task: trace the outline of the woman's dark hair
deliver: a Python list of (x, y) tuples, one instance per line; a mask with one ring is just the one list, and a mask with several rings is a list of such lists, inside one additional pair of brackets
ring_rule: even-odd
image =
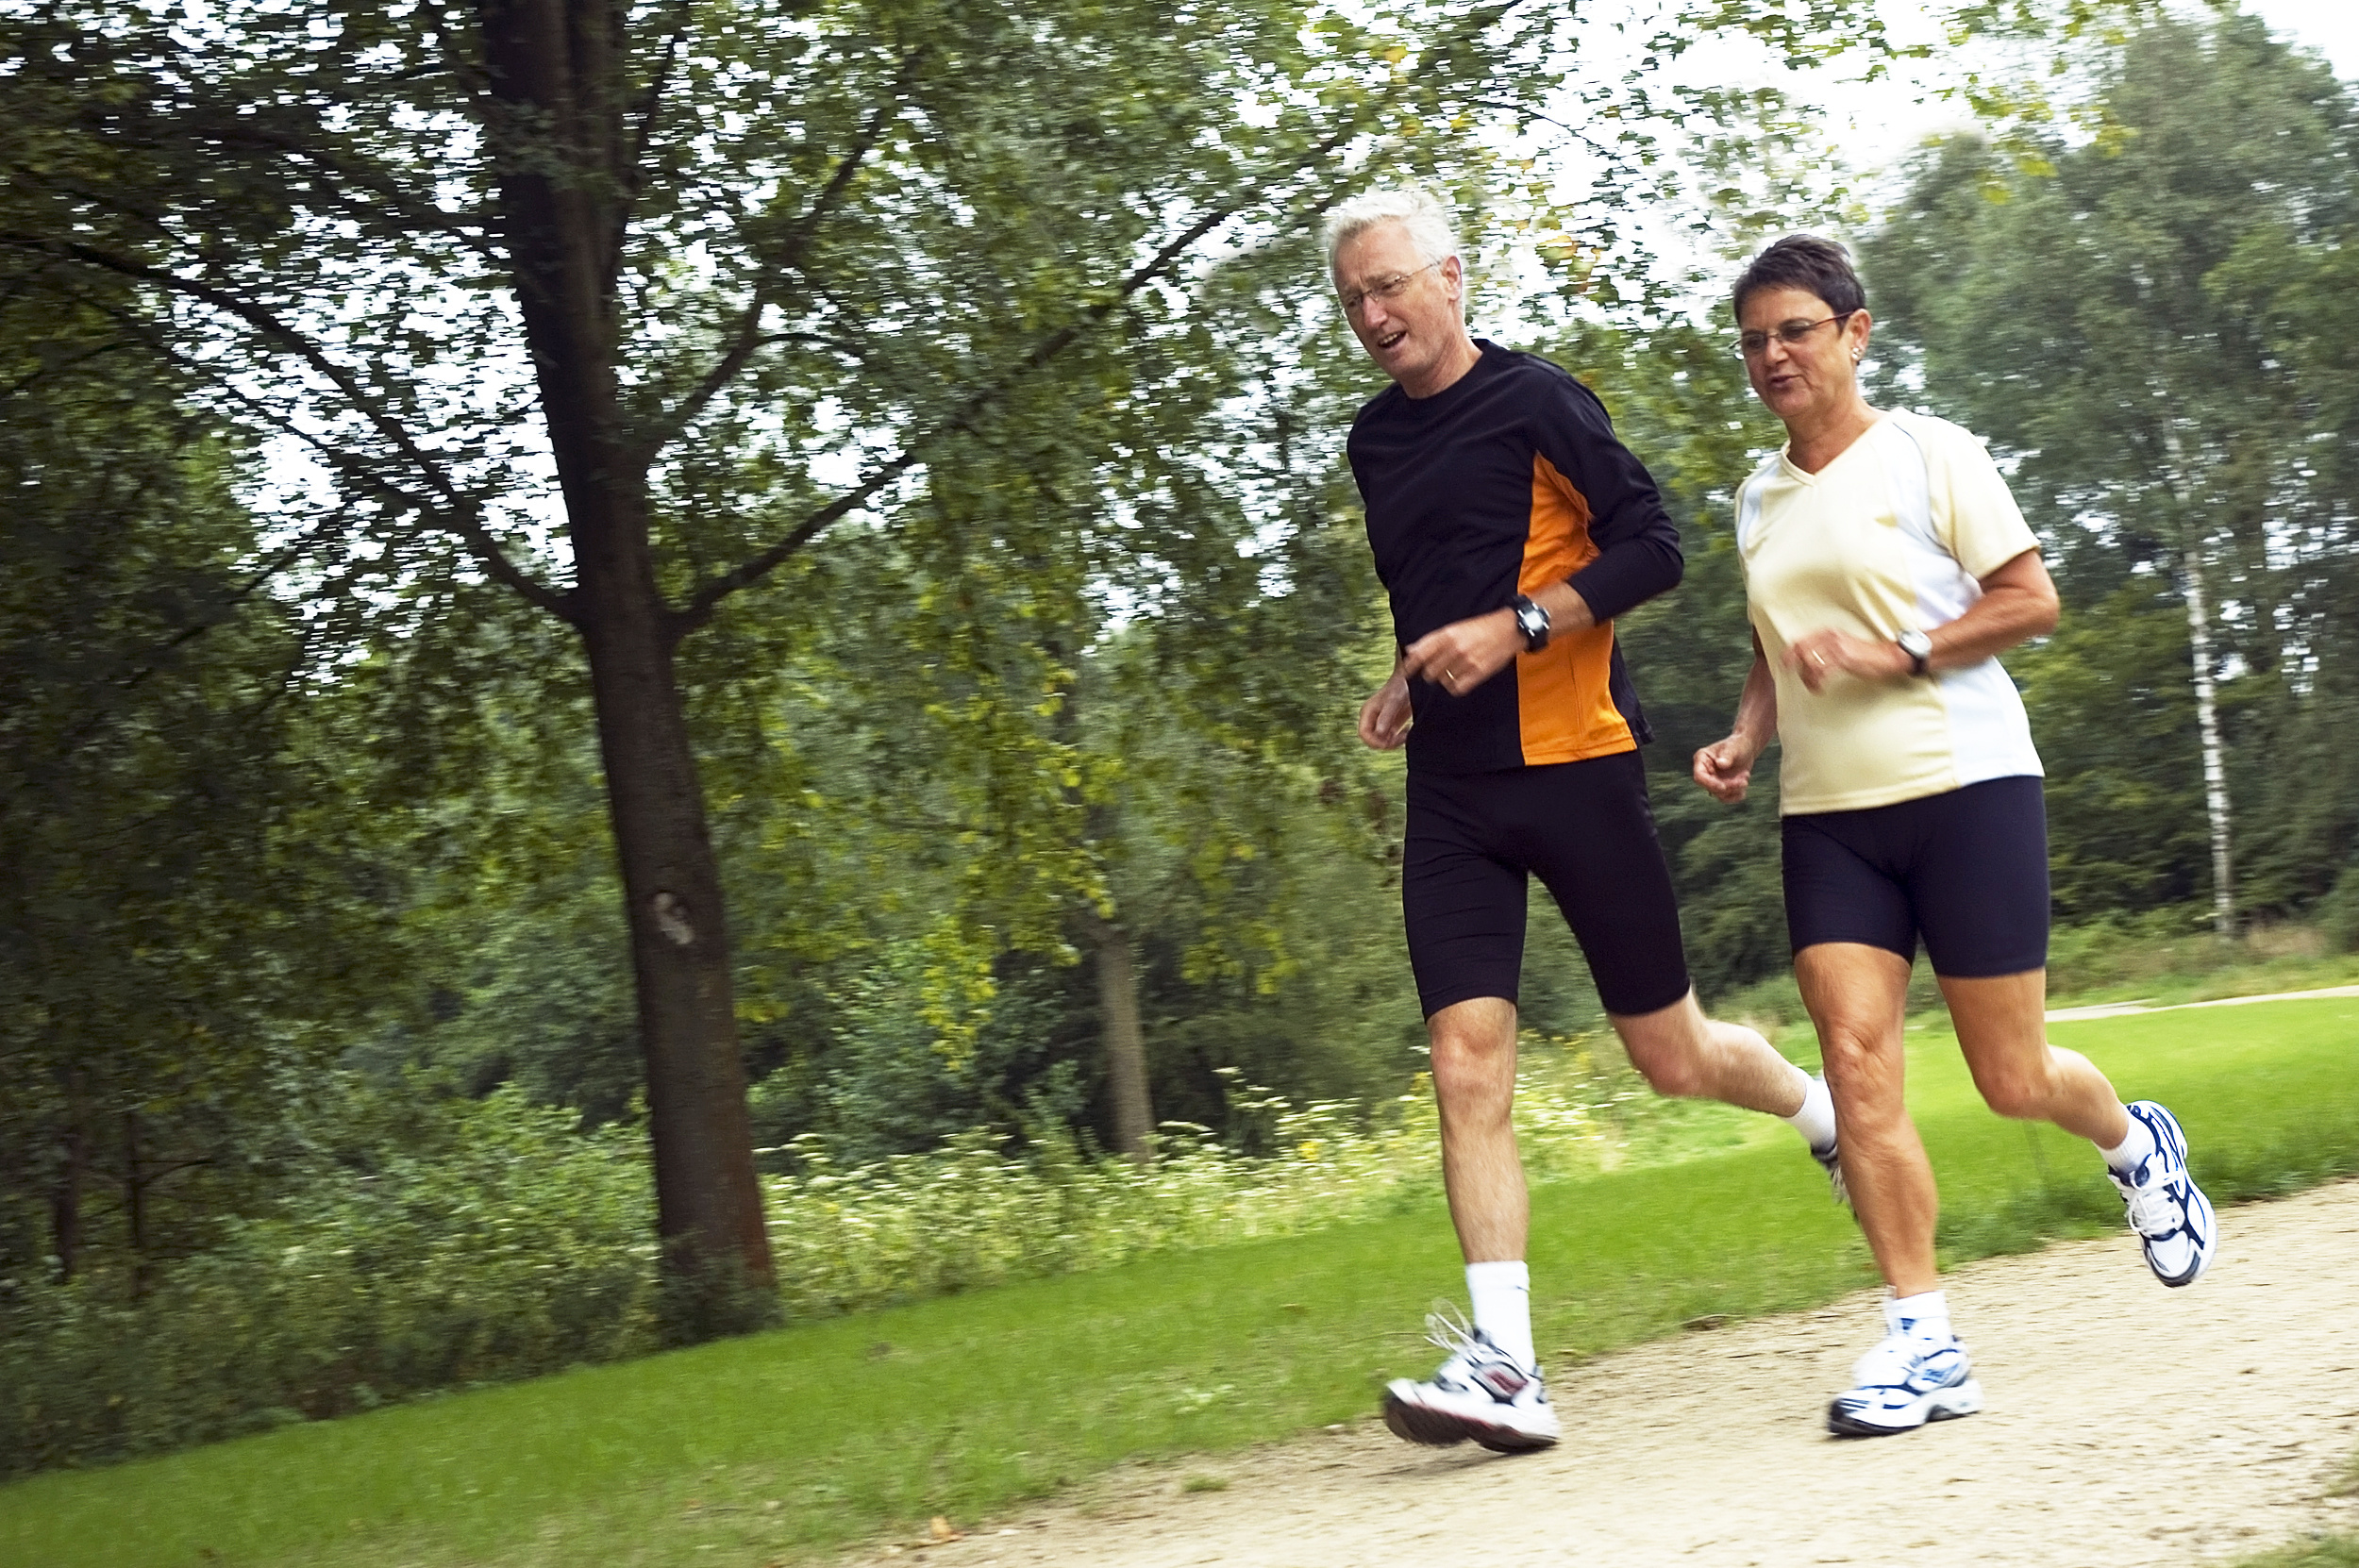
[(1845, 315), (1865, 309), (1865, 294), (1844, 245), (1813, 235), (1801, 234), (1780, 239), (1757, 256), (1733, 286), (1732, 310), (1740, 316), (1748, 293), (1764, 288), (1792, 287), (1803, 290), (1824, 300), (1832, 312)]

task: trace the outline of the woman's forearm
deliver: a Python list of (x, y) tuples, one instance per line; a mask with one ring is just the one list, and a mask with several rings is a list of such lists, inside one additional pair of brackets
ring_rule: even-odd
[(1778, 720), (1775, 681), (1765, 656), (1756, 642), (1755, 658), (1745, 681), (1732, 732), (1745, 739), (1759, 754), (1776, 738)]
[(1984, 593), (1960, 618), (1928, 631), (1932, 651), (1929, 662), (1934, 672), (1973, 666), (2056, 627), (2060, 611), (2056, 591), (2037, 551), (2027, 551), (1981, 580)]

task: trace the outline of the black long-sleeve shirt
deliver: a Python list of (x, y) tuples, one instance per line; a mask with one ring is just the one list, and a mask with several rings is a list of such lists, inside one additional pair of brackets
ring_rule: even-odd
[(1415, 722), (1407, 745), (1412, 768), (1457, 774), (1560, 762), (1629, 751), (1651, 738), (1610, 625), (1614, 617), (1679, 583), (1684, 568), (1678, 533), (1647, 470), (1615, 437), (1601, 402), (1567, 372), (1545, 359), (1478, 340), (1479, 363), (1440, 393), (1414, 400), (1395, 385), (1366, 404), (1354, 421), (1347, 447), (1377, 565), (1390, 594), (1397, 638), (1403, 647), (1446, 625), (1505, 608), (1514, 595), (1569, 579), (1598, 622), (1589, 631), (1558, 635), (1539, 654), (1518, 653), (1512, 665), (1461, 698), (1423, 679), (1411, 686)]

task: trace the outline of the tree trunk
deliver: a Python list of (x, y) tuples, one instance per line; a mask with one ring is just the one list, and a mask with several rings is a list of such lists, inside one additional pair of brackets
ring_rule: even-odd
[(2217, 937), (2223, 942), (2232, 940), (2237, 929), (2232, 850), (2231, 807), (2217, 721), (2205, 575), (2199, 546), (2183, 551), (2183, 575), (2210, 830), (2215, 888), (2215, 922)]
[[(1084, 899), (1079, 911), (1085, 941), (1094, 957), (1101, 1024), (1100, 1030), (1113, 1125), (1113, 1144), (1118, 1153), (1139, 1164), (1152, 1158), (1151, 1139), (1155, 1124), (1148, 1086), (1131, 935), (1121, 909), (1111, 919)], [(1116, 808), (1105, 801), (1084, 802), (1077, 788), (1067, 796), (1083, 807), (1084, 836), (1104, 860), (1109, 859), (1119, 831)], [(1058, 740), (1079, 750), (1082, 743), (1081, 692), (1078, 682), (1067, 692), (1055, 720)], [(1075, 660), (1062, 637), (1051, 635), (1043, 644), (1053, 664), (1069, 667)]]
[(615, 371), (614, 293), (627, 178), (620, 8), (592, 0), (485, 0), (481, 11), (510, 264), (564, 497), (577, 581), (567, 605), (585, 644), (632, 953), (664, 1263), (676, 1288), (675, 1330), (698, 1338), (768, 1316), (773, 1275), (746, 1103), (722, 889), (673, 656), (679, 627), (658, 585), (650, 539), (645, 456), (631, 442)]
[(147, 1286), (147, 1255), (148, 1243), (144, 1198), (147, 1185), (137, 1111), (125, 1111), (123, 1120), (124, 1141), (124, 1209), (130, 1265), (131, 1289), (134, 1300), (144, 1298)]
[(1129, 934), (1121, 926), (1092, 913), (1088, 919), (1095, 954), (1102, 1031), (1113, 1116), (1115, 1147), (1123, 1156), (1142, 1164), (1151, 1157), (1151, 1138), (1154, 1123), (1147, 1080), (1135, 966)]
[(88, 1139), (80, 1124), (79, 1109), (76, 1106), (61, 1137), (59, 1168), (51, 1193), (51, 1215), (54, 1256), (57, 1259), (59, 1283), (69, 1283), (75, 1278), (83, 1243), (82, 1193), (89, 1163)]
[(580, 569), (585, 599), (584, 628), (596, 703), (600, 744), (630, 935), (642, 1048), (645, 1061), (660, 1230), (675, 1276), (726, 1288), (730, 1278), (767, 1288), (773, 1276), (747, 1109), (722, 890), (667, 637), (637, 585), (613, 583), (618, 561)]

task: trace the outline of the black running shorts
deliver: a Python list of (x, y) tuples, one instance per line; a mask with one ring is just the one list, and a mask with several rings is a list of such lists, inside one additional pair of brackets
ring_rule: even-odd
[(1867, 809), (1788, 815), (1782, 821), (1784, 893), (1793, 951), (1824, 942), (1855, 942), (1884, 948), (1913, 962), (1920, 934), (1935, 974), (1957, 978), (1993, 977), (2045, 968), (2050, 909), (2043, 794), (2040, 777), (2025, 776), (1987, 780), (1941, 793)]
[(1584, 760), (1465, 775), (1410, 772), (1401, 890), (1408, 943), (1424, 1014), (1476, 997), (1517, 998), (1526, 923), (1528, 876), (1537, 876), (1554, 898), (1581, 948), (1599, 995), (1609, 1013), (1636, 1016), (1677, 1003), (1690, 989), (1672, 884), (1648, 807), (1643, 760), (1635, 750)]

